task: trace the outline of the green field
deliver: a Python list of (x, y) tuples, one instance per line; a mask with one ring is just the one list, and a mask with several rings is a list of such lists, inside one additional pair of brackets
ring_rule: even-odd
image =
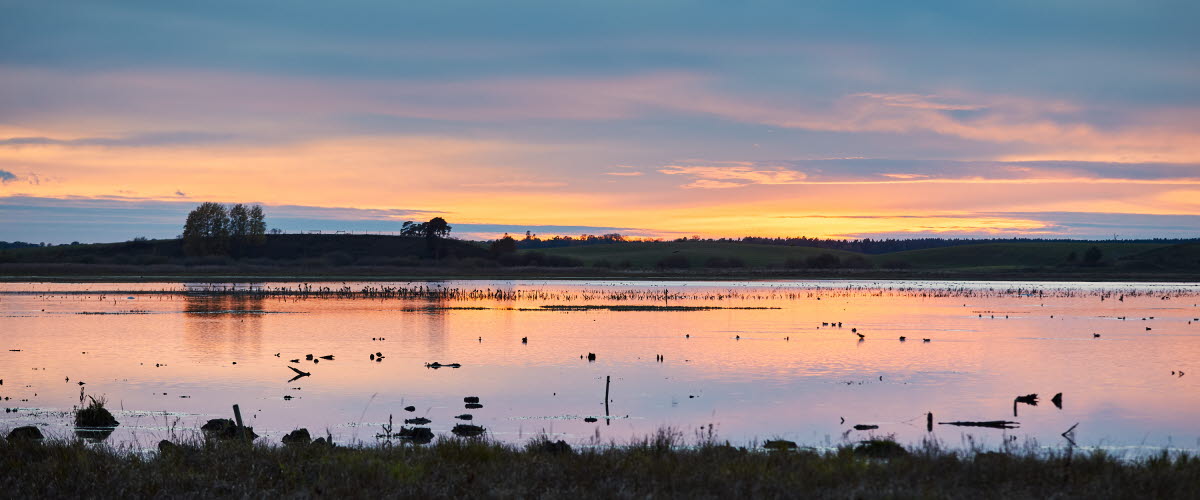
[[(644, 242), (608, 244), (536, 250), (548, 254), (580, 259), (586, 265), (594, 265), (598, 261), (606, 261), (618, 267), (621, 262), (628, 262), (634, 269), (653, 269), (662, 260), (673, 255), (684, 256), (693, 268), (718, 267), (705, 265), (712, 258), (738, 258), (750, 269), (786, 269), (788, 260), (799, 261), (822, 254), (837, 256), (843, 265), (833, 267), (891, 269), (987, 271), (1052, 269), (1056, 270), (1118, 268), (1169, 270), (1173, 267), (1193, 270), (1200, 257), (1200, 244), (1171, 245), (1158, 243), (1028, 242), (976, 244), (871, 255), (845, 251), (793, 246), (701, 241), (697, 242)], [(1085, 252), (1092, 246), (1099, 248), (1103, 255), (1097, 265), (1085, 266), (1083, 262)], [(1149, 261), (1158, 262), (1156, 266), (1141, 265)], [(1075, 261), (1068, 260), (1073, 252)]]
[[(318, 234), (267, 235), (264, 244), (247, 248), (244, 255), (235, 258), (227, 255), (195, 257), (185, 255), (181, 239), (142, 240), (114, 243), (67, 245), (0, 250), (0, 263), (57, 263), (140, 265), (169, 264), (194, 265), (212, 265), (229, 264), (237, 261), (311, 266), (316, 265), (417, 265), (421, 259), (430, 258), (430, 251), (424, 238), (374, 235)], [(485, 246), (476, 242), (449, 239), (437, 240), (444, 254), (458, 258), (481, 258), (489, 256)]]
[[(264, 245), (246, 249), (239, 255), (186, 256), (180, 240), (155, 240), (102, 244), (69, 245), (0, 250), (0, 279), (16, 279), (20, 277), (110, 276), (339, 277), (369, 279), (409, 277), (644, 277), (667, 276), (768, 278), (973, 279), (1147, 280), (1194, 281), (1200, 274), (1200, 243), (1106, 242), (1012, 242), (971, 244), (879, 254), (869, 254), (809, 247), (718, 241), (628, 242), (523, 250), (516, 253), (492, 254), (486, 242), (449, 239), (436, 241), (439, 250), (435, 256), (424, 238), (368, 235), (270, 235)], [(1097, 262), (1088, 262), (1085, 257), (1092, 246), (1101, 251)]]

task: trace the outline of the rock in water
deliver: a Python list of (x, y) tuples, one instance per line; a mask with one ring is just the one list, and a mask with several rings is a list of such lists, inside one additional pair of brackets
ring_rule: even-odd
[[(237, 439), (240, 435), (239, 429), (232, 419), (211, 419), (200, 428), (206, 436), (219, 439)], [(244, 428), (245, 435), (248, 439), (252, 440), (258, 437), (250, 426)]]
[(483, 427), (469, 424), (458, 424), (450, 431), (455, 435), (463, 437), (474, 437), (482, 434), (486, 431)]
[(424, 427), (404, 428), (403, 426), (398, 434), (399, 438), (407, 440), (417, 444), (425, 444), (431, 442), (434, 436), (432, 432), (429, 428)]
[(286, 445), (306, 445), (311, 443), (311, 437), (307, 429), (303, 428), (293, 431), (282, 438), (282, 442)]
[(99, 402), (93, 398), (91, 403), (88, 407), (77, 410), (75, 414), (75, 427), (115, 427), (120, 424), (111, 413)]

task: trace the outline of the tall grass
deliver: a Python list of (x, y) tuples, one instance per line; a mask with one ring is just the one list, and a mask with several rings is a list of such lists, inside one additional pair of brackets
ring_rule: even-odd
[[(850, 444), (827, 450), (766, 451), (719, 442), (711, 432), (688, 443), (680, 432), (665, 428), (656, 434), (618, 446), (595, 442), (571, 449), (542, 435), (523, 447), (483, 439), (439, 438), (434, 444), (357, 447), (315, 445), (286, 447), (195, 439), (153, 451), (88, 444), (79, 440), (49, 440), (45, 443), (0, 442), (0, 493), (13, 498), (70, 497), (303, 497), (448, 496), (620, 498), (828, 497), (1148, 498), (1193, 498), (1200, 489), (1200, 461), (1189, 455), (1164, 453), (1144, 460), (1122, 460), (1103, 452), (1057, 451), (1011, 448), (987, 452), (949, 451), (931, 442), (907, 449), (894, 444)], [(876, 454), (880, 446), (889, 453)]]

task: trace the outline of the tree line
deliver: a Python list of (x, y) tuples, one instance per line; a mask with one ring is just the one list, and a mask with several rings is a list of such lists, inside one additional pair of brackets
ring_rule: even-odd
[(227, 208), (221, 204), (213, 202), (205, 202), (189, 213), (185, 222), (182, 236), (184, 251), (189, 255), (199, 256), (210, 255), (241, 255), (251, 248), (265, 243), (266, 228), (264, 211), (260, 205), (235, 204)]
[[(750, 236), (738, 238), (703, 238), (693, 236), (675, 239), (674, 242), (721, 242), (803, 247), (848, 251), (869, 254), (881, 254), (912, 250), (995, 243), (1110, 243), (1114, 240), (1092, 240), (1040, 238), (926, 238), (900, 239), (896, 238), (880, 239), (838, 239), (799, 237), (758, 237)], [(512, 239), (518, 249), (533, 249), (584, 246), (602, 244), (640, 242), (661, 242), (663, 239), (651, 239), (629, 238), (618, 233), (599, 235), (584, 234), (577, 237), (567, 236), (557, 236), (543, 239), (527, 231), (524, 239)], [(1123, 239), (1115, 241), (1123, 243), (1154, 243), (1171, 244), (1200, 242), (1198, 238), (1150, 238), (1146, 239)]]

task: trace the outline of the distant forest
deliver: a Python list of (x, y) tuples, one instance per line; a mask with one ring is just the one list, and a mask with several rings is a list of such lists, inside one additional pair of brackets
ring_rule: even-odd
[[(675, 242), (721, 242), (803, 247), (850, 251), (868, 254), (879, 254), (903, 251), (981, 244), (1000, 243), (1143, 243), (1176, 244), (1200, 242), (1200, 238), (1168, 238), (1101, 240), (1088, 240), (1056, 238), (941, 238), (885, 239), (829, 239), (802, 237), (780, 237), (776, 238), (748, 236), (740, 238), (701, 238), (695, 237), (674, 239)], [(598, 235), (583, 234), (578, 237), (564, 236), (542, 239), (528, 232), (524, 238), (516, 241), (517, 249), (539, 249), (647, 241), (627, 238), (617, 233)]]

